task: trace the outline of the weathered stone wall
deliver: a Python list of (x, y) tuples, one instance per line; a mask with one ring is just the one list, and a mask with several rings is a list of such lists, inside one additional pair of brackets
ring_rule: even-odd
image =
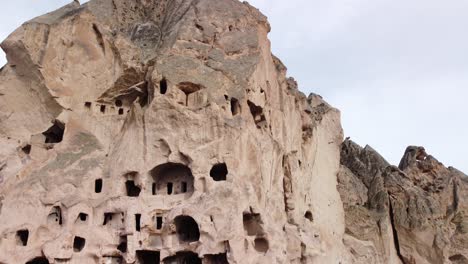
[(125, 263), (311, 263), (350, 263), (350, 256), (342, 241), (345, 226), (343, 206), (336, 185), (336, 175), (339, 169), (339, 147), (342, 140), (339, 112), (314, 95), (307, 97), (298, 91), (294, 81), (286, 78), (286, 68), (271, 53), (267, 35), (270, 29), (266, 18), (250, 5), (233, 0), (165, 1), (93, 0), (83, 5), (73, 3), (59, 10), (27, 22), (2, 43), (9, 62), (0, 72), (0, 162), (2, 208), (0, 215), (0, 263)]

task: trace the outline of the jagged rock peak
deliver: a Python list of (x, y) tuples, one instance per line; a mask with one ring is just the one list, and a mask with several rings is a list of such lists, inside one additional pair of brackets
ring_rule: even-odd
[(467, 263), (468, 257), (468, 228), (468, 182), (465, 175), (454, 169), (445, 167), (433, 157), (427, 154), (424, 148), (412, 146), (407, 148), (398, 168), (382, 161), (381, 156), (369, 147), (362, 148), (348, 139), (344, 141), (341, 152), (341, 169), (338, 175), (338, 186), (345, 208), (346, 230), (345, 243), (353, 253), (353, 263)]

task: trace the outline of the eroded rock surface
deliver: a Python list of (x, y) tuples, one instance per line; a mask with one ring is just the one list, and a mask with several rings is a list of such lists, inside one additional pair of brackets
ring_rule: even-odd
[(307, 97), (299, 91), (295, 79), (286, 76), (286, 67), (271, 52), (267, 35), (270, 29), (266, 18), (254, 7), (236, 0), (92, 0), (82, 6), (76, 1), (56, 11), (26, 22), (0, 45), (7, 53), (8, 63), (0, 71), (0, 263), (90, 263), (189, 264), (354, 263), (435, 263), (468, 264), (468, 238), (467, 177), (455, 169), (445, 167), (419, 147), (409, 147), (399, 167), (392, 166), (370, 147), (362, 148), (343, 137), (338, 111), (313, 93)]
[(344, 210), (336, 185), (342, 131), (338, 112), (316, 95), (304, 96), (293, 79), (286, 77), (286, 68), (271, 52), (267, 34), (270, 29), (266, 18), (250, 5), (233, 0), (93, 0), (82, 5), (75, 2), (56, 11), (26, 22), (2, 43), (9, 62), (0, 72), (0, 187), (1, 201), (0, 226), (0, 263), (343, 263), (350, 263), (351, 257), (343, 244), (344, 226)]
[(346, 216), (346, 233), (344, 241), (353, 255), (355, 263), (403, 263), (407, 264), (432, 263), (468, 263), (468, 232), (466, 228), (468, 223), (468, 177), (455, 169), (445, 167), (433, 157), (427, 154), (423, 147), (408, 147), (398, 167), (389, 165), (382, 157), (369, 146), (362, 148), (350, 140), (346, 140), (342, 145), (341, 156), (341, 167), (338, 179), (339, 183), (338, 187), (343, 200)]

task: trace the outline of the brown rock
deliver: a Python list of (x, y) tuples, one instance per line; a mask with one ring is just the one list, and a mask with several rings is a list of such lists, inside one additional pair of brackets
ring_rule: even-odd
[(9, 61), (0, 74), (0, 165), (2, 206), (0, 217), (0, 263), (169, 263), (343, 263), (351, 263), (343, 242), (344, 214), (340, 197), (336, 189), (336, 174), (339, 168), (339, 146), (342, 140), (339, 112), (314, 94), (308, 98), (296, 89), (296, 82), (286, 77), (286, 68), (271, 53), (267, 34), (270, 28), (266, 18), (250, 5), (233, 0), (165, 1), (93, 0), (85, 4), (73, 3), (53, 12), (27, 22), (1, 44)]
[[(355, 260), (380, 256), (378, 263), (467, 263), (468, 242), (465, 230), (467, 205), (466, 201), (468, 186), (468, 178), (460, 172), (452, 168), (446, 168), (432, 156), (427, 155), (424, 149), (420, 147), (408, 147), (401, 162), (400, 167), (390, 166), (374, 151), (367, 147), (363, 149), (348, 140), (343, 143), (342, 150), (342, 168), (339, 174), (339, 189), (343, 198), (350, 197), (345, 205), (347, 234), (353, 238), (348, 246), (353, 254)], [(361, 180), (364, 185), (369, 186), (367, 200), (362, 204), (363, 197), (355, 198), (364, 189), (355, 178)], [(359, 251), (362, 247), (375, 248), (375, 250)]]

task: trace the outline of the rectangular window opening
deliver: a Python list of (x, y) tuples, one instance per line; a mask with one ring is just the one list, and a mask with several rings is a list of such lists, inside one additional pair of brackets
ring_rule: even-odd
[(161, 216), (157, 216), (156, 219), (156, 226), (157, 230), (160, 230), (162, 227), (163, 220)]
[(141, 218), (141, 214), (136, 214), (135, 217), (136, 231), (140, 232), (141, 228), (141, 223), (140, 225)]
[(168, 183), (167, 184), (167, 194), (170, 195), (173, 193), (173, 184), (174, 183), (170, 182)]
[(101, 193), (102, 191), (103, 182), (102, 179), (96, 179), (95, 182), (95, 193)]

